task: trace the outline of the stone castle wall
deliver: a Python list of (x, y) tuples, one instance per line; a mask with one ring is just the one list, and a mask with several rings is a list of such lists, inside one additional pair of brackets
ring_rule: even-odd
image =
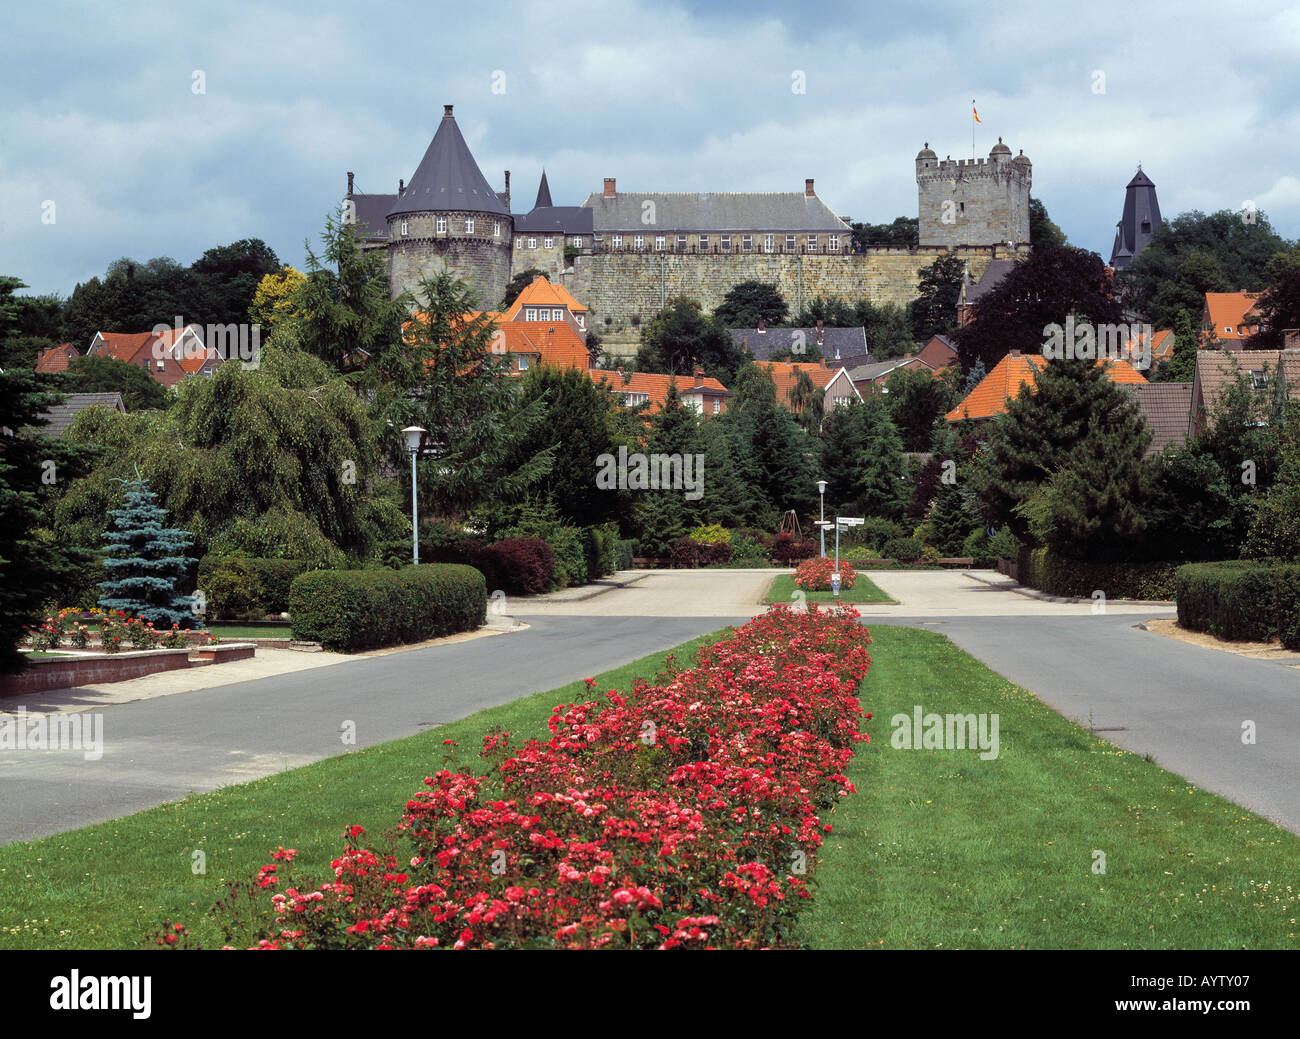
[(1009, 242), (1020, 244), (1029, 242), (1029, 202), (1032, 174), (1028, 163), (1014, 162), (1007, 158), (973, 160), (917, 161), (919, 240), (923, 246), (988, 245)]
[[(486, 213), (451, 212), (415, 213), (391, 218), (389, 223), (388, 260), (390, 292), (394, 298), (404, 290), (418, 291), (418, 283), (422, 278), (443, 270), (449, 270), (467, 281), (478, 295), (481, 308), (495, 309), (504, 294), (510, 275), (513, 222), (511, 218)], [(448, 230), (438, 233), (436, 220), (440, 217), (446, 217)], [(474, 231), (466, 232), (467, 219), (474, 220)], [(407, 225), (405, 236), (400, 233), (403, 218)], [(501, 234), (494, 234), (498, 223)]]
[(706, 312), (714, 310), (733, 286), (748, 279), (775, 283), (793, 313), (816, 297), (837, 297), (851, 304), (864, 297), (877, 305), (892, 303), (905, 306), (917, 296), (920, 271), (951, 251), (969, 261), (971, 277), (978, 280), (991, 259), (1024, 255), (1028, 252), (989, 246), (955, 248), (873, 248), (864, 253), (844, 255), (808, 254), (801, 255), (757, 254), (602, 253), (578, 256), (571, 269), (557, 277), (567, 290), (591, 310), (591, 326), (602, 335), (630, 330), (633, 318), (646, 321), (674, 296), (684, 295), (699, 301)]

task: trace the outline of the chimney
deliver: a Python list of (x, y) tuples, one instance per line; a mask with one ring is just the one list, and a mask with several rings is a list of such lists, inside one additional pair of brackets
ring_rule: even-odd
[(1282, 329), (1283, 343), (1283, 349), (1300, 349), (1300, 329)]
[(758, 321), (757, 332), (760, 334), (765, 334), (765, 321), (761, 316)]
[(398, 192), (399, 198), (404, 192), (404, 178), (399, 178), (399, 188)]
[(702, 387), (705, 374), (703, 368), (696, 367), (694, 370), (694, 388), (698, 388)]
[(1021, 351), (1017, 349), (1014, 349), (1009, 352), (1009, 356), (1017, 358), (1021, 356)]
[(603, 193), (605, 198), (616, 198), (616, 178), (610, 177), (604, 178), (604, 191)]
[(351, 171), (347, 171), (347, 196), (352, 197), (354, 193), (354, 173)]
[(449, 104), (444, 104), (444, 119), (452, 118), (453, 105)]
[(814, 184), (814, 178), (807, 178), (805, 181), (805, 197), (815, 197)]
[(817, 319), (817, 334), (816, 341), (819, 346), (823, 344), (824, 338), (824, 319)]
[(503, 203), (508, 213), (510, 210), (510, 170), (504, 171), (504, 192)]

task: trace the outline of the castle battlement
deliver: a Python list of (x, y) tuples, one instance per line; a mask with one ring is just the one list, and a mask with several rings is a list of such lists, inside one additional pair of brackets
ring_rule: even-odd
[(940, 160), (927, 143), (916, 158), (916, 176), (918, 187), (919, 242), (922, 247), (935, 246), (954, 247), (1018, 245), (1029, 241), (1028, 207), (1032, 180), (1032, 163), (1023, 151), (1014, 157), (1000, 137), (986, 158)]

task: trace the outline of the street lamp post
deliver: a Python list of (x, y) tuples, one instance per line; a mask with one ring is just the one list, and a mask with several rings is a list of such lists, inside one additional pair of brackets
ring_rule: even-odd
[(820, 479), (817, 483), (821, 502), (820, 509), (819, 529), (820, 531), (820, 554), (821, 558), (825, 558), (825, 549), (824, 526), (825, 522), (824, 509), (824, 495), (827, 485), (827, 481)]
[(409, 426), (402, 430), (406, 440), (406, 445), (411, 457), (412, 501), (412, 533), (413, 563), (419, 565), (418, 541), (417, 475), (417, 461), (423, 436), (428, 432), (424, 428), (417, 426)]

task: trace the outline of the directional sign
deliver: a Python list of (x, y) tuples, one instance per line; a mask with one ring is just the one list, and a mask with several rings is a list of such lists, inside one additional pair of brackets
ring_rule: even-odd
[(864, 524), (865, 520), (863, 517), (836, 517), (837, 521), (840, 525), (847, 526), (854, 526)]

